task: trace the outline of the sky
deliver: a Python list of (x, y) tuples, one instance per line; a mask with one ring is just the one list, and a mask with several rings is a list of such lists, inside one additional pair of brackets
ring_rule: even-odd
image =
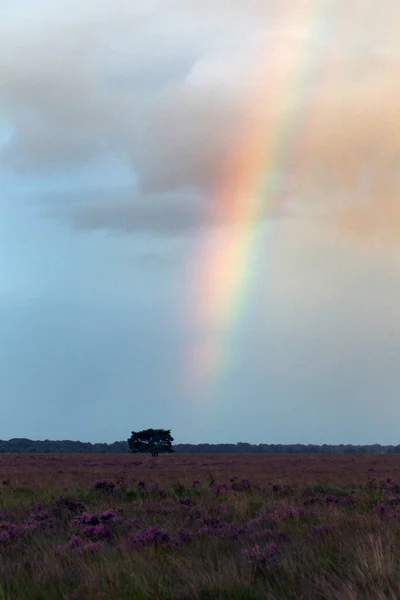
[(230, 443), (399, 444), (400, 269), (400, 6), (397, 0), (91, 0), (0, 0), (0, 352), (1, 438), (62, 439), (102, 442), (128, 439), (131, 431), (152, 427), (171, 429), (176, 443)]

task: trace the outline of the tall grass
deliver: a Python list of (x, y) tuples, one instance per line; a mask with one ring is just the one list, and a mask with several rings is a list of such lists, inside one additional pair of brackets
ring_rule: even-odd
[(259, 480), (255, 483), (243, 477), (231, 476), (220, 479), (213, 475), (179, 481), (176, 472), (168, 485), (154, 480), (128, 481), (128, 477), (117, 476), (112, 480), (89, 481), (67, 489), (56, 485), (31, 485), (8, 482), (0, 486), (0, 599), (53, 600), (107, 599), (184, 600), (332, 599), (337, 600), (400, 598), (400, 487), (393, 479), (369, 480), (356, 484), (316, 482), (311, 484)]

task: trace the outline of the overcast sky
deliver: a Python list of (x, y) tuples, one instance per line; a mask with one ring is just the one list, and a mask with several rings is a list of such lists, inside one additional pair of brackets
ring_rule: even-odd
[(0, 0), (0, 354), (1, 438), (21, 437), (111, 442), (129, 437), (130, 431), (150, 427), (171, 428), (176, 442), (329, 443), (399, 443), (400, 343), (400, 7), (398, 0), (45, 0)]

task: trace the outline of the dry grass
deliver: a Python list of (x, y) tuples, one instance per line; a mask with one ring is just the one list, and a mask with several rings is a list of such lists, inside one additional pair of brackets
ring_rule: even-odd
[(381, 478), (389, 475), (400, 482), (400, 455), (254, 455), (219, 454), (215, 455), (162, 455), (155, 459), (147, 455), (121, 454), (117, 455), (63, 454), (0, 454), (0, 481), (8, 480), (26, 485), (47, 485), (68, 486), (83, 485), (98, 478), (112, 478), (123, 476), (133, 479), (167, 483), (176, 480), (189, 483), (195, 478), (206, 480), (211, 473), (220, 481), (230, 476), (247, 477), (255, 483), (271, 480), (292, 483), (306, 483), (347, 484), (363, 482), (369, 477)]
[[(394, 480), (400, 476), (400, 456), (321, 456), (187, 455), (161, 456), (157, 459), (127, 455), (0, 455), (0, 566), (0, 600), (54, 600), (108, 599), (169, 600), (251, 600), (268, 599), (340, 600), (400, 598), (400, 488)], [(96, 479), (111, 482), (114, 487), (101, 484), (95, 485)]]

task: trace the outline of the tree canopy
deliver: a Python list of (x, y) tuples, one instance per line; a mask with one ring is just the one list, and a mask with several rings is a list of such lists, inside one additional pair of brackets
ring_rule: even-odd
[(171, 435), (171, 430), (159, 429), (149, 429), (136, 432), (132, 430), (132, 434), (128, 441), (129, 447), (133, 453), (138, 453), (151, 452), (152, 456), (158, 456), (159, 452), (170, 453), (175, 451), (172, 447), (173, 438)]

